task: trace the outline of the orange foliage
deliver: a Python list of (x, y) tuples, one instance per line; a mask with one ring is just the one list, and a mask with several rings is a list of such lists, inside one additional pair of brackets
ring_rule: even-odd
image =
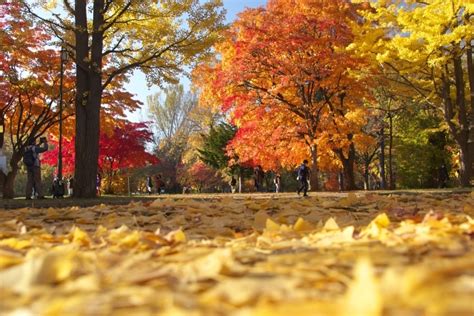
[(264, 169), (276, 169), (280, 166), (291, 167), (313, 154), (317, 156), (319, 166), (325, 169), (339, 168), (341, 164), (333, 151), (341, 148), (346, 158), (352, 142), (358, 139), (351, 137), (358, 134), (365, 123), (366, 112), (362, 102), (369, 97), (370, 79), (354, 75), (357, 70), (370, 68), (365, 60), (346, 50), (353, 38), (349, 23), (357, 18), (356, 6), (345, 0), (317, 1), (270, 0), (265, 8), (249, 9), (240, 14), (239, 18), (224, 35), (223, 41), (215, 47), (220, 56), (213, 61), (196, 69), (194, 73), (194, 82), (201, 90), (201, 103), (210, 106), (219, 106), (239, 129), (235, 138), (228, 146), (229, 152), (238, 155), (241, 162), (256, 165), (262, 165)]

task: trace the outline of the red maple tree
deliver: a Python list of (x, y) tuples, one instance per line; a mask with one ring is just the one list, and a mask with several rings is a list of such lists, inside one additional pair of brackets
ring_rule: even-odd
[[(123, 122), (121, 125), (116, 127), (108, 133), (102, 132), (100, 136), (99, 168), (101, 176), (106, 179), (106, 191), (111, 188), (114, 176), (119, 171), (125, 169), (142, 167), (151, 164), (158, 164), (157, 157), (147, 152), (146, 145), (153, 140), (153, 134), (148, 128), (147, 123), (141, 123)], [(75, 158), (74, 143), (74, 138), (63, 141), (63, 171), (66, 175), (70, 175), (74, 173)], [(45, 153), (42, 160), (46, 164), (53, 166), (57, 166), (58, 149), (56, 141), (53, 141), (54, 149)]]

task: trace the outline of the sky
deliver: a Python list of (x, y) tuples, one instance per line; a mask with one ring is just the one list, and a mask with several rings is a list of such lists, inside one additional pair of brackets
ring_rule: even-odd
[(231, 21), (234, 20), (237, 14), (238, 13), (242, 11), (247, 7), (252, 8), (261, 6), (265, 5), (267, 1), (265, 0), (224, 0), (224, 6), (227, 11), (227, 21)]
[[(133, 113), (129, 113), (127, 116), (128, 119), (134, 121), (146, 121), (148, 120), (146, 112), (146, 99), (148, 95), (151, 95), (159, 91), (159, 87), (152, 87), (149, 89), (146, 85), (146, 81), (144, 75), (140, 72), (136, 71), (130, 80), (126, 87), (128, 91), (133, 92), (138, 100), (139, 100), (143, 103), (142, 110), (139, 110)], [(226, 17), (227, 22), (232, 22), (236, 18), (238, 13), (242, 11), (246, 8), (253, 8), (266, 5), (267, 0), (223, 0), (224, 6), (227, 12)], [(189, 81), (186, 80), (182, 83), (189, 86)]]

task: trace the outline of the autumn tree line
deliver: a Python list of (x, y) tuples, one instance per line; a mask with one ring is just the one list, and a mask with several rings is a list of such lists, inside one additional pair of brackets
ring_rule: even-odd
[(265, 7), (247, 10), (223, 33), (220, 41), (214, 46), (216, 53), (213, 59), (194, 70), (194, 81), (201, 91), (200, 102), (204, 105), (218, 108), (237, 129), (236, 135), (226, 146), (227, 153), (239, 159), (235, 163), (252, 166), (260, 165), (266, 170), (291, 170), (306, 157), (311, 163), (311, 180), (313, 189), (339, 189), (348, 190), (363, 188), (435, 187), (443, 184), (448, 172), (453, 185), (470, 186), (473, 176), (474, 134), (474, 72), (472, 44), (474, 33), (474, 5), (472, 1), (452, 0), (408, 1), (270, 0)]
[[(0, 172), (0, 181), (4, 197), (13, 197), (16, 174), (21, 173), (21, 157), (28, 140), (48, 133), (54, 144), (58, 136), (59, 46), (66, 50), (69, 58), (64, 72), (65, 171), (75, 177), (75, 197), (95, 197), (97, 173), (104, 175), (107, 191), (126, 191), (131, 178), (135, 189), (146, 174), (164, 174), (169, 190), (180, 191), (185, 186), (196, 191), (223, 190), (231, 176), (238, 177), (246, 190), (251, 185), (252, 167), (261, 166), (267, 172), (267, 189), (271, 189), (271, 176), (282, 173), (289, 190), (294, 182), (294, 169), (304, 159), (310, 160), (312, 190), (392, 189), (440, 186), (441, 166), (448, 170), (451, 186), (470, 186), (473, 176), (474, 148), (474, 72), (472, 47), (474, 6), (469, 0), (389, 1), (309, 0), (269, 0), (263, 8), (247, 9), (230, 25), (223, 25), (222, 1), (191, 1), (169, 0), (156, 4), (136, 0), (13, 1), (1, 0), (0, 5), (0, 101), (1, 145), (9, 158), (8, 168)], [(123, 87), (135, 70), (143, 71), (149, 85), (159, 85), (163, 92), (148, 98), (149, 123), (127, 122), (126, 113), (145, 106)], [(177, 84), (179, 77), (192, 68), (192, 93)], [(54, 167), (56, 163), (57, 148), (49, 152), (45, 160)]]

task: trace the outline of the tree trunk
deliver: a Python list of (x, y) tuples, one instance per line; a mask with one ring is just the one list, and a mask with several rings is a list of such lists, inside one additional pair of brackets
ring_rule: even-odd
[(467, 59), (466, 57), (467, 64), (468, 76), (470, 96), (470, 109), (469, 122), (470, 120), (469, 129), (468, 146), (467, 150), (469, 151), (469, 156), (471, 160), (470, 165), (471, 169), (470, 174), (471, 179), (474, 175), (474, 68), (473, 55), (472, 42), (468, 40), (467, 47), (468, 47), (467, 52)]
[(14, 186), (14, 182), (17, 174), (17, 170), (13, 171), (11, 171), (6, 175), (4, 179), (2, 192), (3, 194), (3, 199), (12, 199), (15, 197)]
[[(357, 188), (355, 182), (354, 166), (355, 162), (355, 147), (353, 143), (351, 143), (347, 159), (342, 154), (343, 172), (344, 174), (345, 190), (356, 190)], [(352, 139), (352, 136), (348, 138)]]
[(380, 138), (381, 136), (380, 143), (380, 155), (379, 160), (380, 180), (380, 188), (382, 189), (386, 189), (386, 184), (385, 165), (385, 140), (384, 127), (382, 127), (380, 133)]
[(0, 149), (2, 149), (4, 144), (4, 137), (5, 127), (4, 122), (5, 124), (4, 112), (2, 111), (0, 111), (0, 129), (1, 127), (0, 134)]
[(314, 144), (310, 146), (312, 164), (311, 166), (310, 181), (313, 191), (319, 191), (319, 170), (317, 158), (318, 153), (317, 150), (317, 146), (318, 145)]
[(0, 175), (0, 179), (2, 182), (2, 187), (3, 199), (12, 199), (15, 197), (14, 186), (15, 179), (18, 172), (18, 163), (19, 163), (21, 159), (21, 155), (18, 153), (14, 152), (10, 161), (10, 165), (11, 169), (6, 175), (2, 172), (0, 171), (1, 177)]
[(353, 136), (354, 135), (350, 134), (346, 136), (351, 142), (348, 153), (347, 158), (344, 154), (344, 152), (342, 149), (338, 149), (334, 150), (342, 164), (343, 168), (342, 172), (343, 178), (344, 183), (341, 189), (344, 190), (355, 190), (356, 188), (355, 182), (354, 167), (356, 155), (355, 145), (352, 141)]
[(393, 118), (392, 113), (388, 112), (389, 120), (389, 158), (388, 156), (389, 162), (389, 186), (390, 190), (395, 190), (396, 184), (395, 186), (395, 181), (393, 171)]
[(75, 33), (76, 37), (76, 97), (75, 106), (76, 110), (75, 167), (75, 181), (74, 196), (81, 198), (94, 198), (96, 195), (96, 180), (98, 169), (99, 143), (100, 123), (100, 111), (102, 91), (102, 80), (101, 76), (102, 66), (103, 34), (102, 28), (104, 23), (104, 18), (103, 14), (104, 0), (95, 0), (93, 11), (93, 31), (90, 53), (89, 52), (89, 35), (87, 29), (87, 11), (86, 1), (76, 0), (76, 5), (75, 9), (76, 15), (76, 29)]
[(107, 183), (106, 187), (104, 191), (107, 194), (113, 194), (112, 184), (113, 182), (113, 172), (109, 172), (107, 176)]
[(466, 107), (464, 74), (461, 57), (455, 57), (453, 61), (454, 65), (456, 96), (456, 105), (458, 109), (458, 121), (460, 126), (458, 136), (457, 138), (460, 149), (460, 181), (462, 186), (466, 187), (470, 186), (470, 182), (472, 175), (472, 158), (469, 146), (469, 132), (470, 126)]
[(369, 177), (369, 169), (370, 161), (367, 157), (364, 162), (364, 190), (370, 190)]
[(241, 193), (242, 193), (242, 183), (243, 173), (242, 168), (239, 168), (238, 184), (238, 192)]

